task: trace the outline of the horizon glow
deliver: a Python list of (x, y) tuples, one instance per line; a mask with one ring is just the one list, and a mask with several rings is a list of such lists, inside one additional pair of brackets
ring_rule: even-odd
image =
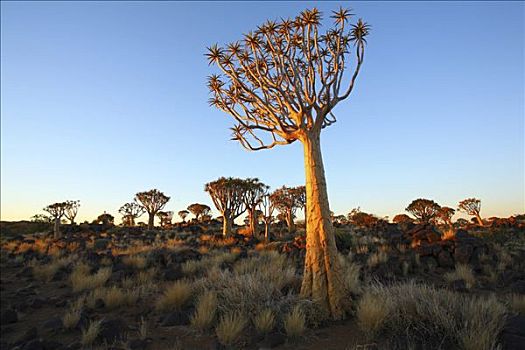
[[(329, 12), (343, 5), (372, 25), (365, 60), (353, 94), (334, 109), (338, 122), (322, 131), (321, 141), (331, 209), (335, 214), (345, 214), (355, 207), (382, 217), (405, 213), (404, 209), (414, 198), (431, 198), (441, 205), (456, 208), (458, 201), (471, 196), (482, 200), (482, 217), (504, 217), (525, 212), (525, 175), (524, 2), (80, 2), (1, 2), (1, 220), (26, 220), (53, 202), (79, 199), (81, 204), (76, 222), (91, 221), (106, 210), (120, 222), (119, 208), (140, 191), (157, 188), (172, 198), (164, 209), (174, 211), (174, 221), (178, 221), (177, 212), (196, 202), (207, 204), (218, 215), (203, 185), (221, 176), (256, 177), (275, 189), (283, 185), (294, 186), (304, 184), (303, 152), (299, 143), (258, 152), (246, 152), (238, 143), (229, 141), (233, 118), (207, 104), (206, 76), (213, 73), (204, 56), (207, 46), (234, 41), (266, 20), (295, 16), (303, 9), (317, 6), (323, 13), (323, 29), (330, 26)], [(487, 30), (490, 23), (498, 23), (498, 30)]]

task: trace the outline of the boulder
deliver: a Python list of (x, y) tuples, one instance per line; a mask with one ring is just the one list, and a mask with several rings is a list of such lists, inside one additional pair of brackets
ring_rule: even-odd
[(16, 323), (18, 320), (18, 316), (16, 311), (12, 309), (7, 309), (1, 314), (0, 319), (0, 323), (3, 324), (7, 324)]
[(122, 340), (125, 334), (126, 329), (127, 331), (126, 323), (123, 319), (119, 318), (115, 318), (117, 319), (105, 320), (101, 321), (100, 330), (98, 337), (101, 341), (110, 344)]
[(447, 268), (453, 268), (455, 265), (454, 261), (450, 253), (444, 250), (440, 250), (442, 251), (438, 254), (438, 263), (440, 267)]
[(190, 319), (189, 318), (189, 313), (180, 311), (176, 311), (168, 314), (164, 317), (163, 317), (161, 322), (161, 326), (165, 327), (174, 326), (186, 325), (189, 324)]

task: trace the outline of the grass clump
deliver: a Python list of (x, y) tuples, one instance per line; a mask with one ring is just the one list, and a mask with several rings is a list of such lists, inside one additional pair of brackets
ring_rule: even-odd
[(464, 264), (457, 264), (454, 272), (450, 272), (445, 274), (445, 278), (449, 283), (456, 281), (461, 280), (465, 282), (465, 288), (470, 289), (475, 285), (476, 281), (472, 268), (468, 265)]
[(62, 318), (63, 325), (65, 329), (71, 329), (75, 328), (80, 320), (85, 300), (83, 296), (77, 300), (71, 305)]
[(379, 294), (369, 290), (362, 296), (357, 305), (356, 315), (358, 324), (359, 326), (368, 336), (373, 337), (379, 333), (379, 332), (384, 326), (387, 319), (390, 315), (392, 307), (390, 299), (384, 298)]
[(285, 315), (283, 322), (284, 324), (284, 328), (288, 337), (293, 339), (297, 338), (303, 334), (306, 329), (306, 318), (305, 314), (297, 304), (289, 313)]
[(190, 321), (192, 326), (200, 330), (204, 330), (210, 327), (213, 323), (215, 319), (215, 315), (217, 310), (217, 296), (215, 292), (211, 291), (206, 292), (200, 296), (197, 302), (195, 312)]
[(141, 255), (128, 255), (123, 258), (122, 261), (125, 265), (130, 266), (136, 269), (142, 270), (143, 269), (147, 266), (147, 258)]
[(84, 346), (89, 346), (93, 344), (97, 338), (100, 332), (100, 331), (102, 320), (98, 320), (96, 321), (92, 321), (87, 328), (82, 330), (81, 340), (81, 344)]
[[(504, 325), (506, 308), (493, 297), (485, 298), (475, 297), (412, 282), (387, 286), (379, 284), (372, 285), (363, 296), (358, 306), (358, 321), (360, 325), (369, 324), (368, 328), (373, 330), (377, 333), (383, 331), (387, 337), (398, 338), (400, 334), (406, 335), (404, 340), (408, 343), (422, 343), (428, 348), (457, 348), (467, 350), (490, 350), (495, 348), (498, 337)], [(375, 310), (379, 313), (377, 303), (386, 303), (382, 306), (389, 311), (377, 318), (382, 322), (363, 322), (364, 310)]]
[(246, 319), (241, 313), (237, 312), (235, 313), (229, 313), (222, 316), (216, 328), (216, 334), (220, 343), (227, 346), (231, 346), (235, 344), (240, 338), (247, 324)]
[(111, 276), (112, 270), (110, 267), (106, 267), (99, 269), (96, 273), (92, 274), (89, 273), (90, 269), (87, 265), (83, 264), (79, 264), (75, 268), (71, 274), (70, 278), (72, 285), (73, 291), (77, 292), (85, 290), (91, 290), (95, 289), (104, 285)]
[(260, 334), (267, 334), (271, 332), (274, 328), (276, 319), (273, 310), (267, 308), (260, 311), (253, 319), (253, 323), (256, 331)]
[(179, 310), (188, 302), (191, 297), (193, 291), (192, 284), (189, 282), (184, 280), (180, 280), (175, 282), (166, 289), (161, 296), (157, 301), (156, 306), (157, 311), (165, 311), (174, 309)]

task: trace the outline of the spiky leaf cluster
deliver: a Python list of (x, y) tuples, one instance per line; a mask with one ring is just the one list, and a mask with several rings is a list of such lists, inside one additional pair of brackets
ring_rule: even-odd
[[(347, 98), (351, 93), (364, 57), (366, 39), (370, 27), (360, 19), (354, 24), (349, 23), (352, 15), (349, 10), (341, 9), (332, 13), (334, 25), (324, 32), (320, 32), (322, 14), (315, 8), (300, 13), (296, 18), (277, 21), (268, 21), (255, 30), (244, 35), (244, 39), (222, 46), (214, 45), (208, 48), (207, 56), (209, 63), (217, 66), (219, 73), (208, 76), (208, 87), (212, 96), (209, 103), (233, 116), (237, 123), (232, 129), (234, 140), (238, 140), (242, 146), (250, 150), (258, 150), (291, 143), (303, 137), (309, 131), (317, 132), (336, 121), (332, 111), (338, 102)], [(351, 67), (355, 73), (348, 79), (344, 79), (343, 72)]]

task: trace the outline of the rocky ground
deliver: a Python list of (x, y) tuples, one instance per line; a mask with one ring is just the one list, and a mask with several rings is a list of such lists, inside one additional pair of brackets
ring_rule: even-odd
[[(100, 225), (83, 225), (64, 228), (64, 238), (55, 241), (49, 231), (33, 234), (2, 233), (1, 262), (1, 349), (220, 349), (224, 348), (275, 349), (452, 349), (525, 349), (525, 237), (523, 227), (515, 225), (486, 228), (468, 227), (447, 233), (430, 225), (383, 224), (372, 227), (336, 226), (336, 239), (344, 272), (348, 316), (344, 321), (327, 322), (313, 302), (300, 297), (299, 293), (305, 246), (301, 230), (268, 243), (240, 235), (223, 239), (218, 225), (186, 225), (166, 230), (147, 231), (141, 228), (104, 227)], [(395, 325), (402, 325), (407, 333), (400, 332)]]

